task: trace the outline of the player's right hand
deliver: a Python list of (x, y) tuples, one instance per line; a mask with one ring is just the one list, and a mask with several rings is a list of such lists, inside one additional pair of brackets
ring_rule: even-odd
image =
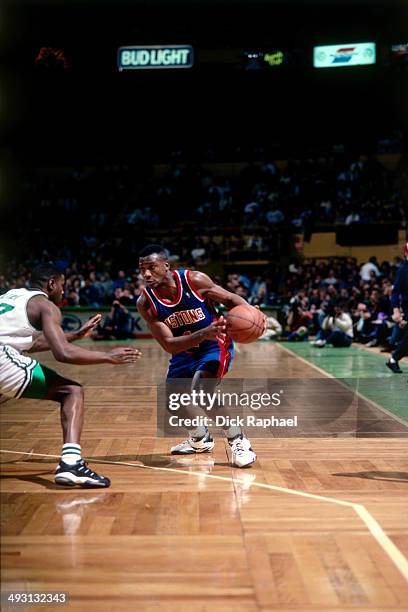
[(110, 363), (115, 364), (120, 364), (131, 363), (135, 362), (140, 358), (142, 354), (139, 350), (128, 347), (121, 347), (123, 348), (118, 348), (111, 350), (108, 354), (110, 358)]
[(216, 339), (224, 340), (226, 336), (226, 323), (225, 318), (222, 316), (216, 320), (212, 322), (210, 326), (205, 329), (205, 339), (217, 340)]
[(101, 314), (97, 314), (90, 318), (76, 333), (76, 339), (81, 339), (86, 337), (90, 335), (92, 331), (94, 331), (97, 326), (100, 322), (102, 318)]

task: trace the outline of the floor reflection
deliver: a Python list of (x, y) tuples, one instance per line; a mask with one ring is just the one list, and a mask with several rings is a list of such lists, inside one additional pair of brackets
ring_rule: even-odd
[(80, 530), (82, 521), (88, 513), (94, 509), (94, 505), (106, 501), (109, 496), (109, 493), (90, 496), (88, 495), (78, 495), (72, 498), (65, 499), (56, 503), (56, 510), (60, 513), (62, 521), (62, 531), (64, 535), (77, 535)]

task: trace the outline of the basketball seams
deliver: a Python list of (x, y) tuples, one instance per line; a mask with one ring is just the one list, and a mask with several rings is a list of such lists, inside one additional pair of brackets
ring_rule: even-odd
[[(242, 328), (243, 330), (253, 328), (251, 327), (256, 327), (260, 329), (263, 329), (263, 325), (262, 325), (258, 323), (253, 319), (252, 319), (250, 327), (246, 328)], [(239, 319), (246, 322), (248, 321), (248, 319), (239, 315), (232, 314), (228, 316), (232, 319)]]
[[(235, 341), (242, 343), (248, 343), (257, 339), (258, 338), (253, 338), (254, 332), (258, 334), (259, 338), (263, 329), (263, 325), (262, 325), (256, 321), (255, 313), (249, 310), (247, 313), (252, 312), (252, 316), (250, 322), (247, 317), (244, 317), (237, 314), (229, 313), (228, 318), (233, 319), (239, 320), (242, 322), (249, 324), (244, 327), (240, 327), (239, 334), (244, 334), (242, 333), (247, 332), (246, 334), (241, 336)], [(227, 334), (228, 332), (228, 325), (227, 327)]]

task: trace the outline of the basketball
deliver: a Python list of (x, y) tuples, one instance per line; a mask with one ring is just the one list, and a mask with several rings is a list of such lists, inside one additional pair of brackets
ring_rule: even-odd
[(235, 307), (228, 312), (226, 319), (227, 323), (226, 327), (227, 333), (234, 341), (241, 343), (251, 343), (258, 339), (264, 332), (264, 316), (261, 311), (254, 307), (249, 305), (241, 305)]

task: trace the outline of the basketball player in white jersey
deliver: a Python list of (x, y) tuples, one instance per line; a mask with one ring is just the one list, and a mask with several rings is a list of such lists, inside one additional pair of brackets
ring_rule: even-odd
[(78, 485), (84, 487), (108, 487), (111, 481), (90, 469), (81, 457), (80, 439), (84, 414), (84, 396), (82, 387), (79, 383), (65, 378), (21, 352), (27, 352), (51, 350), (55, 358), (61, 362), (76, 364), (123, 364), (135, 362), (141, 355), (140, 351), (130, 348), (117, 348), (107, 352), (89, 351), (69, 343), (87, 335), (99, 321), (100, 315), (95, 316), (77, 332), (65, 334), (61, 327), (61, 314), (57, 305), (63, 297), (64, 275), (53, 265), (39, 265), (32, 272), (30, 289), (13, 289), (0, 296), (0, 395), (9, 398), (31, 398), (55, 401), (60, 403), (63, 434), (63, 443), (61, 459), (55, 473), (55, 483), (62, 485)]

